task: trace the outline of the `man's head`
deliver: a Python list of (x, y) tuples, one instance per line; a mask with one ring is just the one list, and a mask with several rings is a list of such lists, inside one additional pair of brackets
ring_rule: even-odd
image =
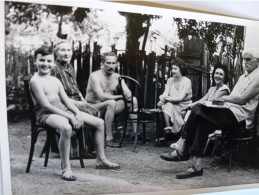
[(248, 74), (250, 73), (258, 67), (259, 63), (259, 52), (255, 52), (255, 50), (249, 49), (251, 50), (247, 50), (243, 51), (242, 56), (244, 61), (245, 69), (248, 73)]
[(54, 47), (54, 51), (55, 55), (57, 61), (69, 63), (72, 57), (72, 47), (70, 43), (71, 42), (66, 41), (63, 41), (56, 43)]
[(108, 52), (103, 54), (102, 63), (101, 61), (103, 68), (104, 72), (108, 74), (113, 74), (115, 70), (116, 69), (118, 64), (117, 61), (117, 57), (115, 53), (113, 52)]
[(51, 70), (55, 64), (54, 63), (54, 56), (53, 51), (50, 47), (44, 46), (43, 46), (39, 48), (34, 52), (35, 62), (36, 65), (38, 70), (38, 73), (43, 75), (48, 74), (49, 74)]

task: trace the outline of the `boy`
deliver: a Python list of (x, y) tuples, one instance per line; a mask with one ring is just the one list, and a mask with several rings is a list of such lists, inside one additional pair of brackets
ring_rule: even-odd
[(75, 181), (76, 179), (72, 172), (69, 160), (70, 140), (72, 129), (79, 129), (84, 124), (88, 124), (95, 127), (95, 142), (97, 153), (96, 169), (116, 169), (121, 167), (117, 163), (113, 163), (107, 160), (104, 153), (104, 123), (102, 119), (93, 116), (79, 111), (75, 105), (71, 102), (67, 96), (61, 83), (57, 78), (50, 76), (51, 71), (54, 65), (54, 57), (52, 49), (48, 47), (41, 47), (35, 51), (35, 62), (38, 69), (38, 72), (34, 74), (30, 81), (30, 87), (33, 100), (35, 105), (36, 117), (38, 122), (59, 130), (60, 134), (59, 147), (61, 159), (62, 179), (69, 181)]

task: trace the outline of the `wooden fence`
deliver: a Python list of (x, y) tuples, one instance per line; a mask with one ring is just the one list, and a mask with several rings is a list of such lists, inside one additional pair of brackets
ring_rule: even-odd
[[(180, 58), (187, 67), (188, 71), (187, 77), (191, 79), (193, 92), (193, 101), (200, 99), (207, 91), (210, 84), (209, 71), (208, 54), (204, 52), (203, 41), (194, 39), (192, 40), (185, 40), (185, 46), (183, 51), (171, 52), (169, 56), (167, 46), (165, 48), (165, 53), (159, 57), (153, 52), (147, 55), (147, 54), (141, 52), (135, 57), (135, 61), (137, 69), (133, 72), (136, 72), (135, 78), (140, 82), (143, 90), (144, 106), (148, 108), (155, 108), (159, 97), (163, 92), (165, 87), (166, 81), (170, 76), (171, 68), (170, 61), (176, 57)], [(81, 93), (85, 96), (88, 79), (91, 72), (100, 69), (101, 57), (101, 46), (94, 42), (93, 54), (90, 53), (90, 45), (88, 44), (83, 46), (79, 43), (78, 49), (74, 51), (74, 54), (72, 58), (72, 63), (77, 72), (77, 80)], [(120, 75), (129, 75), (128, 60), (126, 54), (119, 54), (118, 57), (119, 65), (117, 70)], [(115, 45), (111, 47), (112, 50), (116, 53)]]
[[(188, 73), (187, 77), (191, 79), (193, 92), (193, 102), (199, 99), (207, 92), (209, 85), (209, 69), (208, 56), (206, 52), (204, 52), (203, 44), (202, 40), (185, 40), (183, 50), (173, 51), (168, 55), (168, 50), (166, 45), (165, 49), (165, 53), (159, 57), (154, 53), (146, 54), (141, 52), (135, 57), (136, 69), (136, 78), (140, 83), (143, 89), (144, 105), (148, 108), (155, 108), (159, 97), (163, 92), (165, 87), (166, 81), (170, 76), (171, 69), (170, 62), (175, 57), (180, 58), (187, 67)], [(85, 96), (88, 79), (91, 72), (100, 69), (101, 59), (101, 46), (94, 42), (93, 50), (91, 49), (89, 44), (82, 45), (80, 41), (79, 44), (73, 52), (72, 61), (71, 61), (76, 71), (77, 80), (81, 93)], [(21, 75), (22, 76), (33, 74), (36, 70), (34, 63), (33, 56), (29, 55), (27, 57), (23, 56), (19, 56), (19, 53), (15, 53), (9, 52), (6, 56), (7, 61), (6, 68), (7, 75), (11, 74), (14, 75), (13, 80), (13, 84), (17, 84), (15, 76)], [(129, 66), (127, 56), (123, 54), (118, 55), (119, 66), (117, 71), (123, 75), (129, 75), (128, 68), (127, 66)], [(112, 46), (112, 50), (116, 52), (115, 46)], [(19, 58), (23, 58), (23, 60), (19, 60)], [(19, 69), (16, 67), (22, 67)]]

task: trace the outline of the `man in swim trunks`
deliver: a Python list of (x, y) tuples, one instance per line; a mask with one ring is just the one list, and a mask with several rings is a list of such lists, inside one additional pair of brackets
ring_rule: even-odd
[[(114, 120), (115, 115), (122, 113), (125, 108), (124, 103), (122, 99), (122, 95), (116, 95), (119, 84), (118, 78), (121, 76), (117, 73), (115, 71), (118, 65), (117, 58), (116, 54), (112, 52), (104, 53), (103, 58), (101, 63), (102, 69), (91, 73), (89, 78), (86, 95), (86, 101), (93, 107), (99, 110), (104, 115), (106, 130), (106, 146), (115, 146), (113, 143), (112, 125)], [(127, 97), (131, 97), (131, 92), (124, 81), (122, 84), (123, 90), (126, 96)], [(136, 132), (137, 124), (133, 122), (133, 136)], [(137, 100), (134, 96), (133, 103), (134, 101), (134, 109), (137, 109)], [(131, 114), (130, 118), (135, 118), (137, 117)]]

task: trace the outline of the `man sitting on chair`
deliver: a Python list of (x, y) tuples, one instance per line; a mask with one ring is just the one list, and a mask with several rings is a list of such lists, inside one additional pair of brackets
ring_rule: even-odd
[[(119, 79), (120, 75), (118, 73), (114, 73), (118, 65), (117, 58), (116, 54), (112, 52), (108, 52), (103, 55), (103, 58), (101, 64), (102, 68), (101, 69), (90, 74), (86, 95), (86, 101), (93, 107), (99, 110), (104, 116), (105, 123), (106, 129), (106, 142), (107, 146), (116, 146), (113, 142), (112, 126), (113, 124), (115, 115), (122, 113), (125, 108), (124, 103), (122, 99), (122, 95), (116, 95), (117, 89), (119, 85), (118, 77)], [(123, 80), (122, 85), (126, 97), (131, 97), (131, 92)], [(137, 124), (133, 122), (133, 134), (137, 133), (136, 132)], [(134, 109), (137, 109), (137, 100), (135, 97), (133, 101), (134, 103)], [(132, 118), (137, 117), (133, 115)]]
[(247, 127), (251, 126), (252, 118), (255, 112), (259, 98), (259, 54), (252, 50), (243, 52), (243, 56), (246, 73), (240, 77), (233, 90), (230, 95), (223, 96), (216, 100), (223, 101), (225, 105), (209, 106), (198, 104), (191, 109), (191, 113), (182, 130), (182, 138), (184, 141), (177, 149), (172, 152), (160, 155), (162, 159), (170, 161), (177, 161), (188, 160), (190, 156), (186, 155), (187, 148), (190, 148), (191, 154), (193, 157), (192, 167), (188, 169), (186, 173), (180, 174), (175, 177), (178, 179), (183, 179), (203, 175), (203, 171), (201, 163), (201, 159), (206, 142), (209, 134), (218, 129), (234, 131), (235, 127), (243, 123), (245, 123)]
[(88, 124), (95, 127), (95, 141), (97, 153), (97, 157), (96, 168), (115, 169), (119, 168), (119, 165), (111, 162), (106, 159), (104, 151), (104, 121), (99, 118), (83, 112), (80, 112), (76, 106), (71, 102), (66, 94), (62, 84), (58, 79), (50, 75), (51, 70), (54, 66), (54, 56), (51, 48), (47, 47), (41, 47), (35, 51), (35, 61), (38, 71), (30, 80), (30, 88), (33, 101), (35, 105), (36, 117), (37, 121), (41, 124), (48, 125), (54, 129), (58, 129), (60, 133), (59, 147), (61, 159), (62, 179), (69, 181), (75, 181), (76, 177), (72, 173), (69, 159), (70, 143), (72, 128), (76, 130), (80, 128), (84, 124)]

